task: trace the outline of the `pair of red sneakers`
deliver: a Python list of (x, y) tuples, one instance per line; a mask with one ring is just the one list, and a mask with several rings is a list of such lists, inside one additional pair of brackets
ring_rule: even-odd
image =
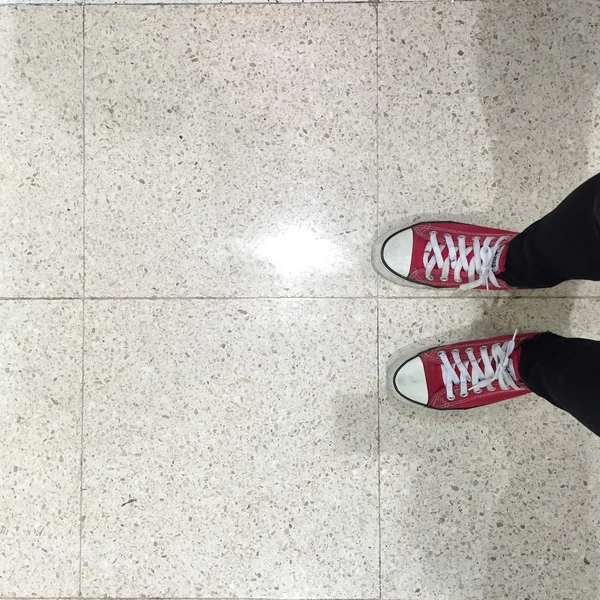
[[(424, 222), (405, 228), (393, 230), (380, 237), (373, 247), (372, 259), (374, 267), (383, 277), (396, 283), (437, 288), (510, 290), (510, 286), (502, 279), (509, 243), (518, 234), (514, 232), (453, 222)], [(417, 354), (394, 361), (388, 371), (389, 388), (402, 400), (435, 409), (467, 409), (490, 404), (525, 394), (530, 391), (521, 381), (519, 370), (522, 342), (538, 333), (520, 334), (508, 335), (435, 347)]]

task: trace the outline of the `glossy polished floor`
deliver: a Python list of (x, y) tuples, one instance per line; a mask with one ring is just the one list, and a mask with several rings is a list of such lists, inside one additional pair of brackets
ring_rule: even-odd
[(600, 170), (600, 4), (595, 0), (485, 0), (448, 2), (177, 4), (0, 5), (0, 598), (175, 598), (315, 600), (596, 600), (600, 597), (600, 441), (568, 417), (532, 395), (476, 411), (445, 414), (414, 410), (385, 397), (385, 368), (390, 355), (405, 346), (539, 328), (600, 339), (600, 284), (571, 283), (549, 291), (517, 294), (451, 293), (397, 287), (378, 279), (370, 265), (370, 246), (380, 230), (420, 218), (453, 218), (519, 230), (557, 204), (576, 184)]

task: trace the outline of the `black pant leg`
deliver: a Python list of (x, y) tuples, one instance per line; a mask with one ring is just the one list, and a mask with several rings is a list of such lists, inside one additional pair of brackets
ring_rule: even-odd
[(567, 338), (551, 333), (545, 333), (523, 342), (519, 368), (522, 381), (535, 393), (560, 408), (568, 412), (595, 434), (600, 435), (600, 389), (596, 382), (600, 361), (600, 342), (585, 339)]
[(512, 287), (534, 288), (551, 287), (570, 279), (600, 280), (600, 173), (587, 181), (575, 190), (552, 211), (514, 238), (509, 244), (504, 272), (499, 276)]

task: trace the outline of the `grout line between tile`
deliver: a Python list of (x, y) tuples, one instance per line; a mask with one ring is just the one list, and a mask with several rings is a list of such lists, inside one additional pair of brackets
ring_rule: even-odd
[(386, 4), (398, 5), (405, 4), (415, 5), (422, 4), (434, 4), (469, 3), (475, 0), (348, 0), (286, 0), (258, 1), (230, 0), (232, 1), (208, 0), (204, 2), (196, 1), (178, 1), (162, 2), (158, 0), (154, 2), (112, 1), (101, 2), (85, 0), (69, 1), (57, 3), (48, 1), (34, 2), (21, 1), (5, 2), (0, 2), (0, 6), (101, 6), (106, 7), (129, 6), (204, 6), (275, 5), (280, 6), (301, 4), (306, 5), (351, 4), (374, 4), (382, 1)]
[(379, 338), (380, 334), (379, 325), (379, 301), (377, 301), (376, 308), (376, 346), (377, 392), (377, 455), (378, 477), (378, 569), (379, 591), (379, 599), (381, 600), (382, 596), (382, 548), (381, 491), (381, 397), (380, 364), (380, 345)]
[(80, 479), (79, 500), (79, 557), (78, 580), (78, 595), (82, 597), (82, 550), (83, 528), (83, 480), (84, 458), (84, 414), (85, 380), (86, 312), (86, 193), (86, 64), (86, 10), (85, 3), (82, 7), (82, 258), (82, 335), (81, 358), (81, 395), (80, 418), (80, 464), (79, 475)]
[[(561, 300), (569, 300), (574, 301), (581, 300), (596, 301), (600, 300), (600, 295), (566, 296), (485, 296), (473, 295), (445, 296), (441, 297), (435, 296), (381, 296), (378, 281), (377, 290), (377, 295), (371, 296), (184, 296), (180, 297), (176, 296), (86, 296), (85, 301), (147, 300), (178, 301), (196, 301), (203, 300), (210, 301), (221, 300), (225, 301), (248, 300), (398, 300), (433, 301), (439, 302), (443, 301), (488, 300), (508, 299), (512, 301), (519, 300), (544, 300), (548, 301)], [(83, 300), (81, 296), (17, 297), (6, 296), (8, 297), (0, 297), (0, 302), (55, 301), (72, 301)]]
[(85, 1), (82, 7), (82, 258), (82, 275), (83, 279), (82, 284), (82, 299), (85, 300), (86, 296), (86, 10)]
[(74, 296), (70, 297), (69, 296), (61, 297), (57, 296), (43, 297), (14, 297), (8, 296), (6, 297), (0, 297), (0, 301), (57, 301), (65, 301), (82, 300), (82, 297), (78, 296)]
[[(382, 599), (382, 555), (381, 500), (381, 431), (380, 424), (381, 420), (380, 357), (379, 305), (380, 293), (380, 277), (376, 278), (376, 286), (377, 298), (376, 305), (376, 348), (377, 408), (377, 449), (378, 495), (378, 572), (379, 598)], [(375, 79), (376, 85), (375, 109), (376, 155), (376, 236), (379, 236), (380, 216), (379, 202), (380, 194), (380, 169), (379, 108), (379, 36), (379, 0), (374, 1), (375, 14), (376, 46), (376, 75)]]
[(468, 300), (489, 301), (507, 300), (514, 301), (528, 300), (533, 301), (542, 301), (569, 300), (574, 301), (581, 300), (596, 301), (600, 300), (600, 295), (588, 296), (520, 296), (503, 295), (493, 296), (465, 295), (467, 296), (458, 295), (456, 296), (445, 296), (441, 297), (435, 296), (380, 296), (378, 300), (390, 301), (399, 300), (430, 301), (441, 302), (445, 301), (456, 302), (463, 302)]
[(85, 387), (85, 348), (86, 330), (85, 307), (85, 298), (82, 302), (82, 330), (81, 353), (81, 394), (80, 417), (80, 454), (79, 477), (80, 481), (79, 492), (79, 557), (78, 580), (78, 591), (79, 597), (83, 597), (82, 590), (82, 550), (83, 528), (83, 478), (84, 456), (84, 409)]
[[(281, 6), (296, 5), (301, 4), (307, 6), (315, 6), (331, 4), (364, 4), (371, 3), (372, 0), (294, 0), (272, 1), (251, 1), (237, 0), (227, 1), (211, 0), (204, 2), (173, 1), (169, 2), (162, 2), (158, 1), (152, 2), (92, 2), (84, 0), (82, 1), (89, 6), (183, 6), (237, 6), (241, 5), (248, 6), (262, 6), (266, 5)], [(426, 0), (424, 1), (431, 2), (437, 0)], [(414, 0), (405, 0), (408, 1), (416, 1)]]
[[(272, 5), (277, 6), (296, 5), (301, 4), (309, 6), (335, 4), (365, 4), (372, 3), (373, 0), (263, 0), (256, 1), (250, 0), (227, 0), (185, 1), (187, 0), (177, 1), (175, 0), (163, 2), (159, 0), (143, 2), (139, 2), (127, 0), (123, 1), (106, 1), (102, 2), (85, 0), (81, 0), (76, 2), (70, 1), (57, 3), (48, 1), (32, 2), (22, 1), (0, 2), (0, 6), (98, 6), (102, 7), (137, 6), (236, 6), (245, 5), (249, 6), (260, 5)], [(404, 1), (418, 2), (420, 0), (397, 0)], [(422, 0), (428, 2), (434, 2), (438, 0)]]
[(221, 300), (226, 301), (249, 300), (377, 300), (376, 296), (188, 296), (184, 297), (168, 296), (150, 296), (146, 297), (142, 296), (117, 296), (113, 297), (107, 296), (89, 296), (86, 300), (97, 301), (134, 300), (147, 300), (166, 301), (170, 300), (177, 301), (196, 301), (201, 300), (210, 301)]

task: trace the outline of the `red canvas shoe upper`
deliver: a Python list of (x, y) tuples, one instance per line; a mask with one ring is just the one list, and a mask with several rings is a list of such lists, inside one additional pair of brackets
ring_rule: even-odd
[(482, 289), (511, 289), (509, 285), (496, 276), (504, 271), (508, 244), (517, 233), (511, 231), (454, 222), (425, 222), (412, 226), (412, 253), (409, 272), (406, 279), (413, 282), (440, 288)]
[[(396, 368), (393, 379), (396, 392), (405, 399), (437, 409), (445, 410), (474, 408), (520, 396), (530, 391), (521, 381), (518, 367), (521, 354), (521, 342), (539, 334), (529, 333), (512, 336), (507, 335), (484, 339), (474, 340), (438, 347), (425, 351)], [(419, 389), (423, 382), (427, 385)]]

